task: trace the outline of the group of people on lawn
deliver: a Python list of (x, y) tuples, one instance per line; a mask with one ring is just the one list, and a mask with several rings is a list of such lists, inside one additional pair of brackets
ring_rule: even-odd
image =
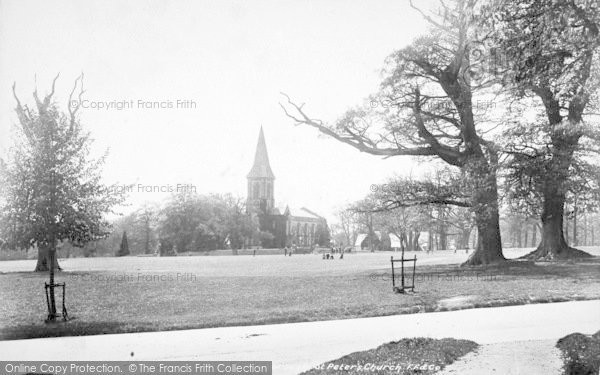
[(297, 248), (297, 247), (294, 243), (289, 249), (288, 246), (285, 246), (284, 251), (284, 256), (292, 256), (292, 253), (296, 252)]
[(344, 255), (344, 248), (342, 247), (331, 247), (331, 252), (329, 253), (324, 253), (323, 255), (323, 259), (334, 259), (334, 255), (335, 253), (339, 253), (340, 255), (339, 259), (343, 259)]
[[(343, 259), (344, 254), (344, 250), (343, 247), (331, 247), (330, 252), (328, 253), (324, 253), (323, 255), (323, 259), (334, 259), (334, 255), (333, 254), (339, 253), (340, 255), (339, 259)], [(297, 247), (295, 244), (290, 247), (286, 246), (284, 248), (284, 256), (290, 256), (297, 251)]]

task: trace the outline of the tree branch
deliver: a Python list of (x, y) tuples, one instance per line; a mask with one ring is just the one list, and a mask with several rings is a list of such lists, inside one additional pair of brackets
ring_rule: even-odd
[(315, 128), (322, 133), (359, 150), (373, 155), (384, 156), (433, 156), (437, 155), (435, 151), (432, 147), (418, 147), (412, 148), (394, 147), (380, 148), (371, 140), (364, 136), (364, 132), (360, 134), (355, 133), (347, 127), (343, 128), (346, 135), (340, 134), (327, 126), (320, 120), (311, 119), (303, 110), (303, 105), (294, 104), (286, 93), (281, 93), (287, 100), (287, 104), (293, 107), (297, 114), (291, 114), (283, 104), (279, 103), (286, 116), (295, 121), (297, 125), (304, 124)]

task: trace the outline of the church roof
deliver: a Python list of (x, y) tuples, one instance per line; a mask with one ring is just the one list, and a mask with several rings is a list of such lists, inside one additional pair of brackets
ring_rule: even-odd
[(318, 219), (320, 220), (324, 219), (324, 218), (310, 210), (305, 207), (298, 208), (286, 206), (286, 208), (284, 211), (284, 215), (289, 216), (304, 218)]
[(249, 178), (269, 178), (274, 179), (275, 177), (270, 166), (266, 144), (262, 127), (261, 127), (255, 155), (254, 163), (251, 170), (247, 176)]

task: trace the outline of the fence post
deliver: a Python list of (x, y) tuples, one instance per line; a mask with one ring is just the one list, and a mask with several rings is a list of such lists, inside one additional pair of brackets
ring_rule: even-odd
[(415, 284), (415, 279), (416, 263), (417, 257), (416, 259), (416, 254), (414, 255), (413, 266), (412, 284), (413, 293), (414, 292)]
[(394, 263), (393, 256), (391, 256), (391, 260), (392, 274), (392, 280), (393, 288), (395, 288), (395, 282), (394, 267)]
[(404, 252), (402, 252), (401, 267), (401, 287), (403, 291), (405, 287), (404, 269)]

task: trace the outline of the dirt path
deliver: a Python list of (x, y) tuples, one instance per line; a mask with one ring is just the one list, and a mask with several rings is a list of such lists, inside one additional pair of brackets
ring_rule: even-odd
[(486, 375), (490, 374), (499, 375), (560, 375), (562, 363), (559, 350), (555, 346), (557, 340), (537, 340), (533, 341), (522, 341), (497, 343), (482, 345), (476, 352), (470, 353), (435, 375)]

